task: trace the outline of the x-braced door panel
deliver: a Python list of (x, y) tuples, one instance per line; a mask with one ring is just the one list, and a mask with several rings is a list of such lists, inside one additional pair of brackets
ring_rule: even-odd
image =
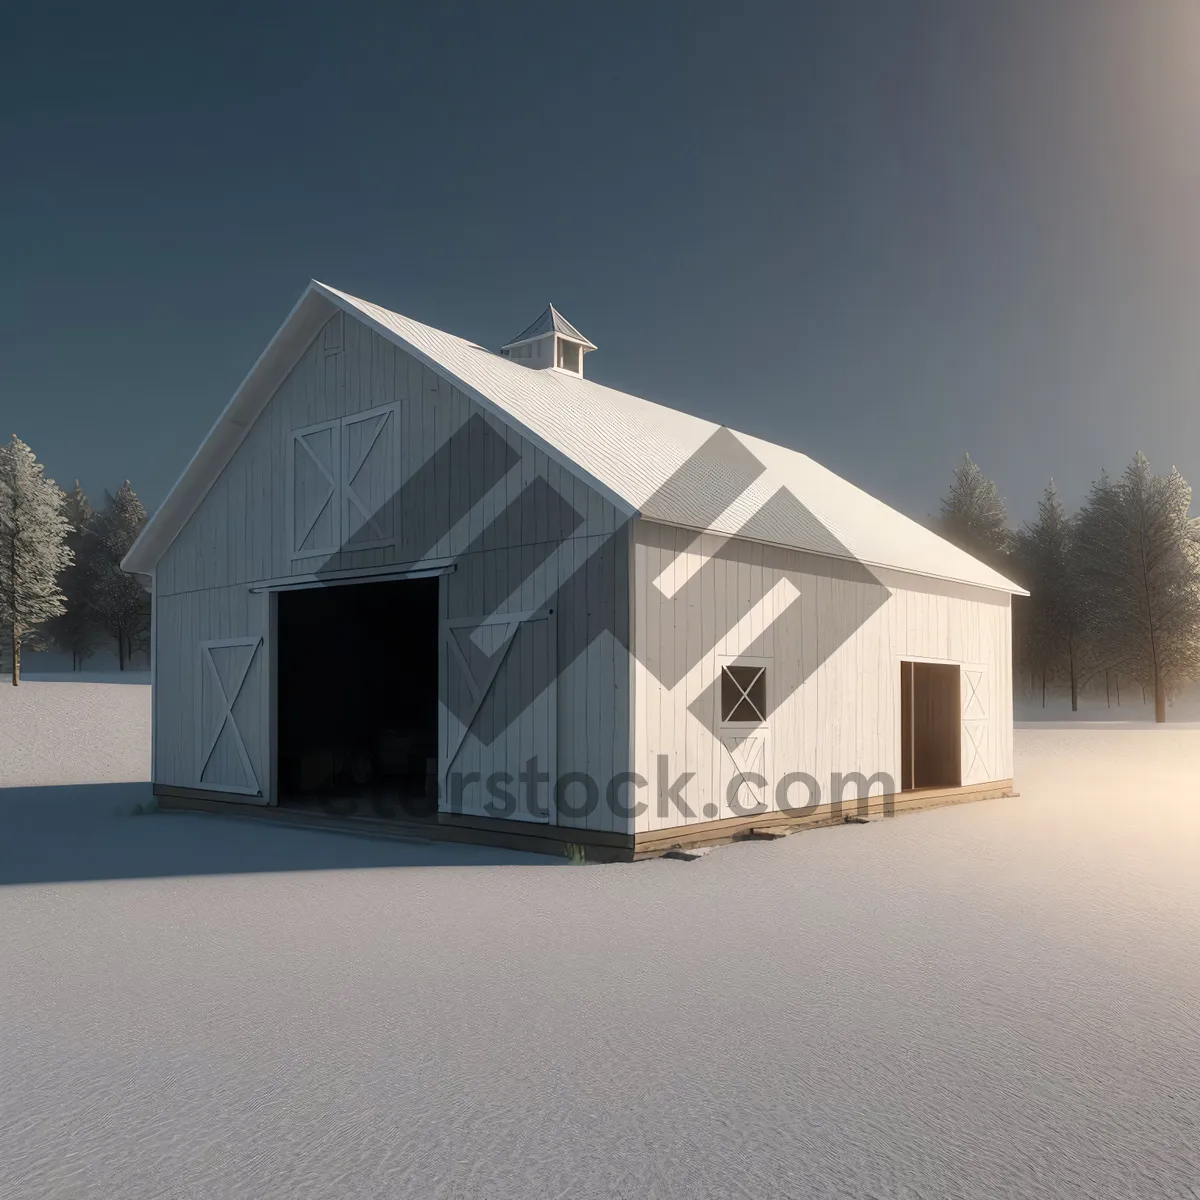
[(261, 795), (261, 783), (258, 769), (263, 760), (260, 741), (263, 670), (259, 649), (262, 637), (249, 637), (204, 641), (200, 643), (200, 681), (197, 762), (197, 785), (202, 788), (251, 795)]
[(362, 549), (392, 544), (395, 539), (394, 519), (396, 406), (389, 406), (343, 419), (341, 433), (343, 494), (342, 517), (343, 549)]
[(397, 405), (390, 405), (294, 430), (289, 439), (287, 497), (292, 559), (297, 559), (395, 544), (395, 501), (397, 453)]
[(963, 665), (960, 670), (962, 711), (962, 784), (986, 782), (994, 778), (990, 740), (990, 715), (988, 706), (987, 673), (983, 667)]
[(720, 739), (724, 748), (719, 775), (721, 793), (709, 807), (717, 811), (705, 811), (700, 814), (702, 818), (743, 816), (768, 811), (770, 795), (766, 780), (767, 737), (765, 731), (745, 735), (723, 731)]
[(557, 700), (555, 622), (553, 614), (542, 611), (447, 619), (443, 623), (444, 664), (443, 727), (441, 761), (442, 807), (444, 811), (554, 823), (553, 785), (557, 778)]
[(292, 431), (289, 441), (287, 495), (292, 558), (333, 554), (339, 551), (342, 533), (341, 464), (341, 420), (334, 420)]

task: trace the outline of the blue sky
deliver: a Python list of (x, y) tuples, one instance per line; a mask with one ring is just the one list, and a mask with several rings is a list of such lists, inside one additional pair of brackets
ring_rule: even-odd
[(996, 479), (1017, 517), (1029, 517), (1050, 475), (1073, 505), (1102, 467), (1120, 469), (1136, 449), (1200, 479), (1200, 9), (1188, 0), (976, 0), (839, 0), (839, 4), (423, 4), (142, 7), (24, 6), (0, 47), (0, 434), (19, 433), (58, 479), (97, 494), (129, 477), (150, 508), (161, 500), (232, 391), (312, 276), (495, 348), (552, 302), (600, 347), (587, 361), (591, 377), (797, 447), (916, 517), (934, 509), (964, 449)]

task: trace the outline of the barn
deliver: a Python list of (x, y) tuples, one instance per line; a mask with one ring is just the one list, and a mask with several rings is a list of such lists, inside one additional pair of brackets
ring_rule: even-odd
[(384, 831), (418, 826), (432, 835), (619, 861), (693, 845), (1008, 793), (1012, 787), (1011, 598), (1020, 587), (803, 454), (590, 381), (584, 360), (596, 347), (552, 306), (497, 353), (313, 280), (249, 373), (123, 562), (152, 589), (153, 789), (162, 805), (344, 823)]

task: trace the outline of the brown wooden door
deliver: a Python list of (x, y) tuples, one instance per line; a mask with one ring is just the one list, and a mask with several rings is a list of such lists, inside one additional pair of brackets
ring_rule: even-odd
[(961, 747), (962, 719), (960, 672), (959, 665), (904, 661), (901, 665), (901, 762), (902, 790), (954, 787), (962, 783)]

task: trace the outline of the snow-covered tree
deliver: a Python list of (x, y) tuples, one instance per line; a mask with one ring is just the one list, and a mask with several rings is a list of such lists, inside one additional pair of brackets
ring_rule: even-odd
[(136, 577), (122, 572), (120, 564), (146, 521), (145, 510), (128, 480), (113, 494), (108, 494), (106, 506), (94, 519), (95, 563), (91, 586), (92, 604), (100, 625), (117, 640), (119, 669), (124, 669), (130, 654), (141, 645), (149, 626), (149, 597)]
[(1165, 720), (1167, 698), (1200, 673), (1200, 525), (1188, 515), (1192, 489), (1176, 470), (1156, 477), (1145, 457), (1139, 452), (1119, 480), (1114, 482), (1103, 476), (1094, 486), (1078, 518), (1076, 560), (1093, 638), (1108, 649), (1112, 662), (1154, 694), (1156, 722)]
[(93, 652), (100, 632), (93, 606), (94, 552), (94, 510), (76, 479), (74, 489), (66, 494), (64, 511), (70, 526), (67, 543), (73, 554), (73, 562), (61, 578), (61, 585), (65, 598), (66, 610), (47, 624), (46, 635), (55, 646), (72, 654), (72, 669), (79, 669)]
[(1009, 551), (1011, 539), (1006, 508), (994, 482), (986, 477), (968, 453), (955, 471), (949, 495), (942, 500), (938, 529), (944, 537), (979, 558), (994, 565), (1000, 564)]
[(14, 434), (8, 444), (0, 447), (0, 616), (10, 637), (13, 686), (20, 684), (20, 655), (23, 640), (48, 621), (62, 614), (66, 605), (59, 579), (73, 560), (66, 540), (71, 527), (64, 512), (64, 494), (46, 475), (31, 449)]

